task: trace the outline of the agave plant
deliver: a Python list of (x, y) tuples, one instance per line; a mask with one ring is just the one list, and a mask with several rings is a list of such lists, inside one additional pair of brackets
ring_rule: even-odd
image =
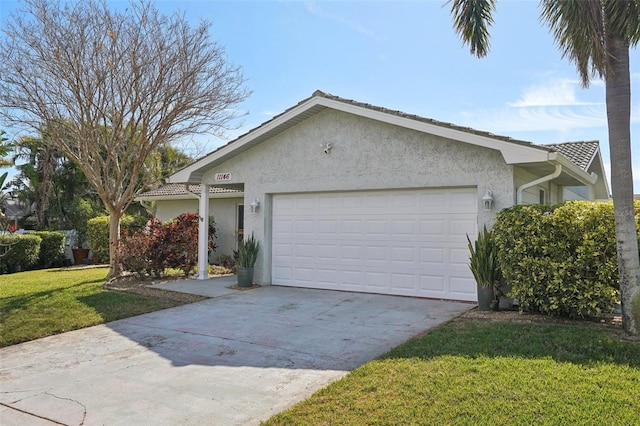
[(256, 240), (252, 232), (250, 237), (241, 243), (238, 252), (238, 266), (247, 268), (251, 268), (255, 265), (260, 248), (260, 242)]
[(470, 252), (470, 268), (479, 287), (491, 287), (495, 290), (499, 289), (500, 283), (502, 278), (497, 256), (497, 247), (494, 240), (492, 231), (487, 230), (486, 225), (478, 235), (476, 241), (472, 243), (467, 234), (468, 245)]

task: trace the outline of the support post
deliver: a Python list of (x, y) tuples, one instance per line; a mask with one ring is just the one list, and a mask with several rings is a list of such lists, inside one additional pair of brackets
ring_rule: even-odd
[(198, 280), (204, 280), (208, 279), (208, 239), (209, 217), (209, 197), (210, 185), (201, 184), (201, 191), (199, 199), (199, 218), (198, 241)]

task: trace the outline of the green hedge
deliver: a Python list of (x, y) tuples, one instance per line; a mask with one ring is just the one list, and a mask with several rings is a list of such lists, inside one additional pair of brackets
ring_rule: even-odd
[[(94, 256), (98, 257), (100, 262), (109, 262), (109, 224), (110, 216), (99, 216), (88, 220), (87, 225), (87, 231), (89, 244)], [(127, 233), (131, 235), (144, 228), (148, 218), (140, 216), (123, 215), (121, 219), (121, 234)]]
[(618, 297), (618, 282), (616, 238), (612, 203), (596, 203), (584, 201), (572, 201), (557, 205), (520, 205), (505, 209), (498, 213), (493, 229), (498, 250), (498, 257), (503, 276), (512, 289), (510, 296), (517, 299), (522, 309), (556, 316), (577, 317), (587, 317), (613, 311)]
[(9, 235), (0, 235), (0, 265), (0, 273), (12, 273), (27, 270), (32, 268), (37, 264), (39, 257), (42, 238), (39, 236), (31, 234), (13, 234)]
[(65, 243), (66, 236), (62, 232), (52, 231), (37, 231), (29, 234), (40, 236), (42, 239), (40, 246), (40, 251), (39, 258), (37, 263), (38, 267), (45, 268), (53, 266), (61, 266), (64, 257)]

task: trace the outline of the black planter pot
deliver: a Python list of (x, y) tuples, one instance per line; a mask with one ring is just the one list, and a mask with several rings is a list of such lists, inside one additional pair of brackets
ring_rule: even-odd
[(239, 287), (250, 287), (253, 285), (253, 281), (254, 267), (237, 267), (237, 281)]
[(490, 286), (477, 286), (478, 300), (478, 310), (483, 311), (488, 311), (492, 309), (492, 303), (494, 299), (494, 289)]

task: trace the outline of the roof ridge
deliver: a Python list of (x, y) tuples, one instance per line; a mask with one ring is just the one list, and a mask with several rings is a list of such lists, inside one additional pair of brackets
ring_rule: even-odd
[(298, 104), (305, 102), (314, 97), (320, 97), (361, 107), (384, 113), (390, 114), (406, 118), (424, 122), (438, 126), (475, 134), (477, 135), (500, 140), (507, 142), (526, 146), (530, 146), (550, 150), (547, 146), (529, 141), (521, 140), (507, 136), (495, 134), (488, 131), (480, 130), (469, 127), (456, 124), (405, 112), (400, 110), (395, 110), (388, 108), (338, 96), (319, 90), (315, 90), (311, 97), (306, 99)]

